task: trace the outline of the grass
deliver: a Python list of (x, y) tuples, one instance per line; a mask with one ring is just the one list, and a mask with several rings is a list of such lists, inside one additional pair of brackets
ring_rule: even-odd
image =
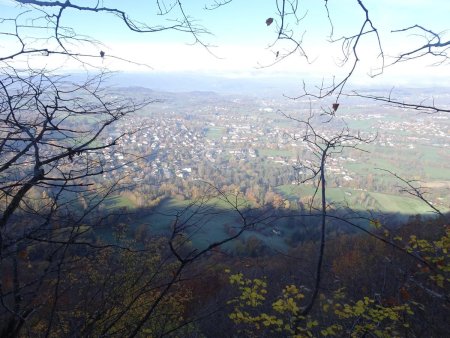
[(209, 127), (206, 133), (206, 137), (212, 140), (220, 140), (225, 133), (225, 128), (221, 127)]
[(379, 211), (396, 213), (397, 212), (405, 214), (422, 214), (429, 213), (432, 209), (424, 203), (419, 200), (410, 197), (402, 196), (398, 196), (373, 192), (368, 193), (376, 199), (381, 206), (381, 210)]
[(361, 121), (359, 120), (349, 120), (351, 121), (347, 121), (350, 128), (353, 129), (364, 131), (370, 131), (372, 128), (372, 124), (367, 122), (366, 120)]
[[(419, 175), (423, 181), (444, 180), (449, 180), (450, 174), (450, 166), (446, 164), (450, 159), (450, 157), (440, 149), (429, 146), (420, 146), (413, 150), (407, 149), (397, 150), (393, 148), (389, 151), (382, 147), (372, 146), (367, 148), (370, 152), (371, 156), (365, 157), (361, 160), (357, 162), (348, 162), (344, 164), (344, 167), (359, 176), (369, 173), (376, 175), (381, 175), (378, 179), (391, 181), (387, 173), (382, 173), (374, 168), (379, 168), (391, 171), (406, 179), (415, 178)], [(412, 171), (417, 176), (411, 177)]]
[[(429, 161), (433, 162), (438, 163), (442, 160), (441, 156), (437, 153), (443, 149), (430, 146), (422, 145), (418, 145), (420, 146), (416, 146), (416, 153), (420, 154), (422, 160), (425, 161)], [(448, 154), (447, 157), (449, 157)]]
[[(389, 194), (374, 192), (368, 192), (347, 188), (327, 188), (327, 201), (341, 203), (346, 202), (356, 210), (368, 210), (375, 209), (368, 207), (359, 200), (373, 198), (376, 211), (388, 213), (399, 213), (407, 215), (422, 214), (429, 213), (432, 209), (421, 201), (408, 196), (393, 195)], [(311, 186), (282, 185), (275, 189), (286, 198), (291, 199), (298, 199), (305, 196), (312, 196), (315, 189)], [(315, 198), (320, 199), (321, 194), (320, 190)]]
[[(158, 236), (165, 236), (170, 235), (178, 215), (179, 225), (188, 219), (190, 226), (182, 230), (191, 243), (194, 248), (201, 249), (213, 243), (228, 238), (227, 227), (237, 232), (243, 224), (239, 214), (228, 204), (222, 200), (214, 199), (205, 205), (200, 209), (196, 209), (196, 207), (188, 208), (192, 201), (186, 200), (179, 200), (171, 198), (163, 201), (145, 216), (134, 220), (133, 224), (129, 224), (130, 229), (135, 229), (141, 225), (145, 225), (149, 228), (149, 233)], [(279, 250), (286, 250), (287, 246), (285, 242), (286, 235), (296, 230), (289, 226), (289, 220), (283, 219), (276, 224), (271, 225), (263, 231), (252, 229), (247, 230), (239, 237), (240, 241), (245, 241), (251, 237), (256, 237), (270, 247)], [(112, 207), (119, 208), (125, 206), (131, 207), (132, 205), (128, 200), (120, 197), (112, 197), (108, 201)], [(114, 241), (112, 233), (103, 229), (97, 234), (108, 241)], [(223, 246), (222, 249), (231, 252), (235, 249), (236, 241), (231, 241)], [(284, 236), (277, 236), (272, 233), (272, 226), (282, 230)], [(242, 198), (238, 203), (245, 202)], [(183, 209), (186, 213), (181, 213)], [(198, 214), (194, 215), (197, 210)]]
[[(146, 215), (135, 220), (129, 225), (131, 229), (144, 225), (148, 227), (149, 233), (155, 236), (166, 236), (170, 234), (178, 216), (178, 226), (182, 225), (187, 219), (189, 226), (183, 229), (186, 238), (195, 249), (202, 249), (211, 244), (222, 240), (228, 237), (227, 228), (238, 232), (242, 224), (239, 214), (228, 204), (222, 200), (214, 199), (200, 208), (192, 207), (192, 201), (169, 198), (164, 200)], [(367, 206), (361, 203), (362, 195), (364, 200), (371, 199), (379, 212), (408, 215), (429, 213), (431, 209), (420, 201), (406, 196), (396, 196), (387, 194), (357, 190), (346, 188), (327, 188), (327, 202), (342, 202), (346, 201), (356, 209), (363, 211), (368, 210)], [(231, 241), (221, 248), (226, 251), (233, 252), (237, 244), (245, 241), (251, 237), (256, 237), (272, 249), (283, 251), (288, 250), (288, 245), (285, 240), (297, 231), (303, 231), (305, 227), (299, 227), (291, 217), (278, 219), (275, 223), (266, 226), (262, 226), (246, 231), (239, 237), (239, 241)], [(299, 198), (313, 195), (315, 188), (310, 185), (281, 185), (275, 190), (286, 198), (298, 200)], [(132, 208), (133, 204), (124, 197), (112, 197), (107, 201), (115, 208), (126, 207)], [(104, 231), (99, 236), (113, 241), (112, 233)], [(283, 233), (279, 236), (275, 235), (272, 231), (275, 227)], [(320, 192), (316, 197), (320, 200)], [(245, 203), (244, 199), (237, 202)]]
[(450, 168), (445, 168), (441, 167), (441, 168), (428, 165), (424, 167), (424, 169), (426, 176), (433, 180), (449, 180), (450, 176)]
[(127, 198), (122, 196), (111, 196), (107, 198), (105, 202), (108, 207), (111, 208), (124, 208), (133, 209), (137, 207), (137, 205)]
[[(196, 248), (202, 248), (216, 241), (226, 238), (225, 225), (228, 224), (232, 227), (237, 227), (239, 223), (238, 214), (229, 207), (225, 208), (225, 204), (216, 200), (209, 203), (200, 208), (194, 207), (187, 209), (191, 201), (181, 201), (173, 199), (167, 199), (160, 203), (160, 205), (153, 210), (153, 212), (139, 220), (136, 225), (141, 224), (148, 224), (150, 231), (159, 235), (169, 234), (176, 220), (177, 213), (179, 217), (179, 225), (188, 219), (191, 226), (185, 229), (189, 239)], [(184, 214), (179, 213), (181, 210), (185, 210)]]
[(314, 190), (315, 190), (313, 186), (309, 185), (280, 185), (282, 186), (278, 186), (275, 190), (280, 193), (284, 195), (284, 197), (290, 199), (295, 198), (299, 198), (305, 196), (309, 196), (313, 194)]

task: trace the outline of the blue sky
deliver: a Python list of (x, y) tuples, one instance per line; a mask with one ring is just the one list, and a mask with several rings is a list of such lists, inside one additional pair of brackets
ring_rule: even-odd
[[(79, 33), (89, 35), (105, 43), (101, 48), (109, 54), (147, 64), (155, 71), (187, 71), (223, 74), (230, 76), (254, 76), (271, 73), (296, 75), (314, 74), (319, 77), (345, 74), (348, 69), (337, 67), (341, 56), (339, 44), (330, 45), (327, 39), (330, 29), (323, 6), (324, 2), (317, 0), (299, 0), (300, 14), (308, 13), (298, 26), (292, 26), (299, 37), (303, 35), (304, 47), (313, 63), (309, 64), (297, 54), (276, 65), (261, 69), (275, 61), (275, 53), (290, 48), (289, 45), (279, 44), (269, 49), (276, 36), (276, 25), (266, 27), (265, 20), (269, 17), (276, 17), (275, 0), (234, 0), (229, 4), (213, 11), (208, 11), (203, 8), (214, 0), (183, 1), (185, 11), (213, 34), (203, 36), (204, 41), (216, 47), (210, 49), (218, 58), (212, 55), (202, 47), (188, 45), (194, 41), (191, 36), (179, 32), (140, 34), (129, 32), (123, 24), (113, 16), (81, 13), (77, 11), (68, 11), (63, 21), (66, 25), (75, 27)], [(390, 34), (391, 30), (416, 24), (420, 24), (437, 32), (441, 32), (449, 28), (450, 0), (365, 0), (365, 4), (370, 11), (371, 18), (380, 31), (384, 50), (387, 55), (395, 55), (400, 47), (407, 48), (409, 39), (416, 44), (421, 44), (421, 40), (408, 34)], [(357, 32), (364, 19), (363, 12), (357, 7), (356, 0), (328, 0), (329, 6), (335, 29), (335, 38)], [(386, 71), (383, 78), (395, 82), (416, 81), (418, 77), (424, 81), (444, 81), (450, 73), (448, 66), (437, 70), (427, 66), (434, 61), (429, 59), (403, 65)], [(104, 5), (123, 9), (138, 21), (156, 23), (163, 18), (155, 15), (155, 1), (121, 0), (110, 1), (104, 0)], [(366, 75), (380, 65), (374, 37), (367, 37), (361, 44), (358, 51), (361, 58), (361, 64), (355, 77), (355, 82), (374, 81)], [(150, 69), (106, 58), (101, 65), (124, 71), (146, 71)], [(12, 15), (18, 10), (11, 6), (11, 0), (0, 0), (2, 16)], [(78, 3), (96, 3), (96, 1), (78, 1)]]

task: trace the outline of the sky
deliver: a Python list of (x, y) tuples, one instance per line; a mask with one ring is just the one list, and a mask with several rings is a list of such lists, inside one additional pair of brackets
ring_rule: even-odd
[[(117, 18), (110, 15), (89, 14), (72, 10), (63, 15), (63, 24), (74, 28), (80, 34), (91, 36), (103, 44), (95, 46), (80, 46), (88, 52), (97, 55), (99, 49), (106, 51), (106, 58), (92, 60), (92, 65), (127, 72), (191, 72), (233, 77), (296, 76), (300, 78), (304, 76), (320, 78), (336, 76), (341, 77), (348, 73), (349, 67), (339, 67), (342, 56), (339, 42), (329, 44), (330, 26), (324, 7), (324, 1), (312, 0), (300, 0), (298, 14), (302, 19), (297, 26), (293, 21), (287, 22), (297, 38), (303, 38), (303, 46), (308, 56), (308, 60), (297, 53), (274, 65), (277, 51), (281, 55), (292, 48), (292, 44), (278, 43), (272, 46), (277, 36), (277, 24), (281, 20), (276, 16), (276, 0), (236, 0), (215, 10), (206, 10), (205, 6), (213, 4), (214, 0), (182, 1), (184, 11), (199, 25), (205, 27), (211, 34), (201, 35), (202, 41), (212, 46), (208, 50), (199, 44), (192, 45), (194, 38), (187, 33), (171, 32), (140, 34), (130, 32)], [(374, 24), (379, 31), (386, 60), (401, 51), (424, 43), (421, 37), (402, 33), (392, 34), (391, 30), (419, 24), (440, 33), (446, 34), (444, 38), (450, 39), (450, 35), (444, 31), (449, 28), (450, 0), (366, 0), (364, 3)], [(369, 34), (362, 39), (358, 51), (360, 62), (352, 80), (356, 84), (416, 84), (420, 81), (425, 85), (450, 85), (450, 66), (430, 67), (436, 59), (428, 58), (387, 68), (381, 77), (371, 78), (369, 74), (376, 72), (381, 65), (375, 36)], [(333, 22), (334, 38), (357, 33), (364, 20), (364, 14), (354, 0), (328, 0), (330, 15)], [(103, 5), (124, 10), (135, 20), (155, 24), (180, 17), (180, 12), (177, 8), (171, 15), (164, 17), (156, 15), (155, 1), (129, 0), (103, 0)], [(12, 0), (0, 0), (0, 17), (13, 16), (24, 9), (17, 8)], [(3, 37), (0, 41), (0, 53), (11, 48), (11, 41)], [(79, 65), (67, 61), (63, 69), (75, 71)], [(272, 16), (276, 21), (268, 27), (264, 21)], [(97, 3), (90, 0), (72, 0), (80, 4)], [(63, 61), (43, 61), (36, 58), (36, 62), (48, 62), (53, 65)], [(110, 56), (133, 61), (133, 63), (121, 61)], [(167, 6), (172, 0), (165, 0)], [(0, 24), (0, 29), (5, 30)]]

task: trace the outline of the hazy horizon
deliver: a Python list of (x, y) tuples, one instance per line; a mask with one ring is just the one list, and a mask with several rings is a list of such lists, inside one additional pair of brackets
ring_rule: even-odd
[[(215, 92), (219, 94), (241, 94), (255, 96), (283, 96), (294, 97), (300, 95), (303, 91), (303, 81), (311, 87), (316, 83), (320, 82), (322, 79), (311, 77), (298, 77), (294, 75), (289, 75), (281, 74), (279, 77), (274, 74), (264, 75), (230, 76), (214, 74), (191, 72), (118, 72), (113, 74), (108, 80), (108, 84), (117, 87), (130, 87), (137, 86), (157, 91), (176, 92), (191, 92), (195, 91), (210, 92)], [(450, 85), (444, 83), (438, 86), (419, 82), (414, 85), (413, 83), (405, 86), (399, 86), (384, 84), (373, 85), (369, 84), (363, 84), (349, 85), (347, 91), (355, 90), (376, 92), (380, 91), (384, 92), (392, 89), (395, 91), (405, 91), (421, 89), (437, 93), (446, 92)], [(71, 77), (85, 76), (85, 73), (71, 73)]]

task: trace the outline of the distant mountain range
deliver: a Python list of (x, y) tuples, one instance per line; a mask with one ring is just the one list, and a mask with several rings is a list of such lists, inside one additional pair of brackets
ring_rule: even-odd
[[(238, 94), (269, 98), (278, 98), (282, 95), (293, 97), (300, 96), (303, 92), (303, 80), (313, 89), (313, 84), (320, 80), (308, 75), (303, 77), (288, 75), (290, 74), (269, 75), (247, 74), (246, 76), (238, 77), (213, 75), (209, 75), (202, 73), (176, 72), (147, 72), (145, 73), (119, 73), (115, 74), (108, 80), (110, 85), (117, 87), (143, 87), (157, 91), (177, 93), (182, 92), (204, 92), (226, 94)], [(426, 87), (422, 88), (402, 87), (395, 87), (394, 93), (400, 96), (417, 93), (429, 95), (438, 94), (448, 94), (450, 89), (443, 87)], [(358, 86), (356, 89), (361, 92), (384, 95), (392, 89), (392, 87), (382, 86)], [(85, 75), (77, 74), (71, 74), (72, 79), (85, 78)], [(352, 89), (347, 86), (347, 90)]]

